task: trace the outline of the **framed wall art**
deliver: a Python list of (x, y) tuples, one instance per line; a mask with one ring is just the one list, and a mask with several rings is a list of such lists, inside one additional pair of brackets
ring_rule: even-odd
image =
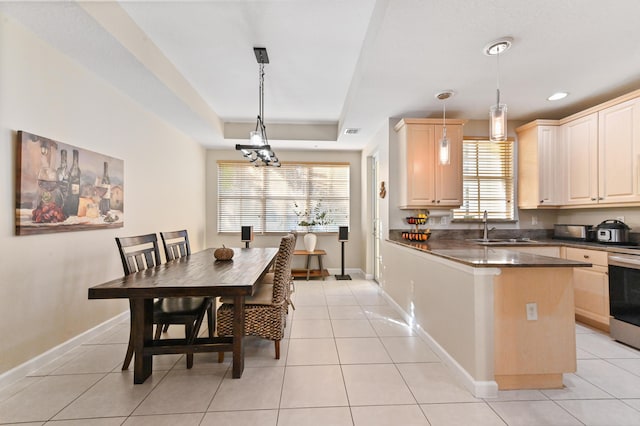
[(16, 191), (16, 235), (23, 235), (124, 227), (124, 161), (118, 159), (23, 131), (18, 131)]

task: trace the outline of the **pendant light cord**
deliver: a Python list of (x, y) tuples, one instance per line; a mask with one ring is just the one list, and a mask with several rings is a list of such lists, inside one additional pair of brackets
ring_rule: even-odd
[(500, 75), (500, 64), (499, 60), (500, 56), (500, 52), (498, 52), (496, 56), (497, 56), (497, 76), (496, 80), (497, 94), (497, 100), (496, 104), (499, 105), (500, 103), (500, 91), (499, 87), (500, 79), (499, 81)]

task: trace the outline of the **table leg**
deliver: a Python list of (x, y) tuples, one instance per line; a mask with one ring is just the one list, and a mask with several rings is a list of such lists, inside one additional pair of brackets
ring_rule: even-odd
[(244, 347), (243, 342), (244, 334), (245, 310), (244, 312), (245, 296), (234, 296), (233, 333), (233, 355), (232, 378), (241, 378), (244, 367)]
[(142, 384), (151, 375), (153, 360), (152, 355), (142, 355), (145, 345), (152, 342), (153, 338), (153, 299), (132, 299), (132, 316), (131, 320), (133, 325), (132, 329), (134, 334), (134, 384)]
[(311, 258), (311, 256), (313, 255), (309, 254), (307, 256), (306, 265), (307, 275), (306, 280), (309, 281), (310, 277)]
[(320, 269), (320, 273), (322, 277), (322, 280), (325, 280), (325, 277), (323, 273), (323, 266), (322, 257), (321, 255), (317, 255), (319, 268)]

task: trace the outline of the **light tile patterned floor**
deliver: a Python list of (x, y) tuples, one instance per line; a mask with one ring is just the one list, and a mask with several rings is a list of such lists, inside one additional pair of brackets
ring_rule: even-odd
[[(321, 425), (342, 426), (425, 425), (438, 426), (529, 425), (533, 426), (564, 425), (640, 426), (640, 352), (612, 341), (608, 336), (580, 325), (576, 327), (577, 339), (578, 373), (565, 375), (565, 389), (500, 392), (498, 398), (489, 400), (477, 399), (461, 386), (424, 341), (403, 323), (401, 316), (388, 305), (373, 282), (355, 279), (351, 281), (297, 281), (294, 299), (297, 309), (290, 313), (286, 338), (281, 345), (281, 360), (273, 360), (273, 342), (247, 337), (245, 372), (241, 380), (230, 379), (229, 355), (225, 363), (218, 364), (216, 354), (196, 354), (194, 369), (186, 370), (184, 356), (174, 355), (155, 357), (153, 376), (143, 385), (132, 385), (132, 372), (120, 372), (128, 335), (128, 323), (121, 323), (86, 344), (76, 348), (35, 373), (0, 391), (0, 424), (109, 426), (114, 425), (255, 425), (276, 426)], [(180, 326), (169, 329), (169, 335), (180, 335)]]

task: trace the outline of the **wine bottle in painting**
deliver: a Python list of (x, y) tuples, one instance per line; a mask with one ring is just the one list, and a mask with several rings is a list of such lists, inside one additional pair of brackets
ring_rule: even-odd
[(60, 164), (57, 170), (57, 174), (58, 186), (63, 197), (67, 196), (68, 175), (67, 154), (67, 150), (63, 149), (61, 151), (61, 157)]
[(106, 188), (105, 194), (102, 197), (99, 204), (100, 213), (103, 215), (107, 215), (110, 209), (111, 188), (109, 175), (108, 172), (108, 162), (104, 162), (104, 166), (103, 175), (101, 183), (101, 187)]
[(78, 150), (73, 150), (73, 160), (71, 168), (69, 172), (67, 197), (66, 197), (63, 210), (66, 216), (77, 216), (78, 212), (80, 189), (80, 178), (81, 172), (79, 166)]

